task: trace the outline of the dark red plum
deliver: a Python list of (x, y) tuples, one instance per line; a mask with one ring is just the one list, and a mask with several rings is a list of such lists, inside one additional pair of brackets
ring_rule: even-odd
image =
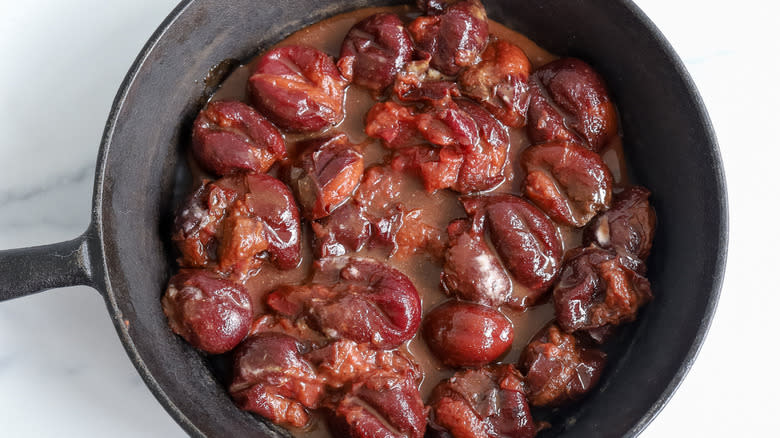
[(287, 46), (269, 50), (261, 59), (248, 81), (248, 91), (253, 105), (278, 126), (288, 131), (301, 132), (318, 131), (336, 124), (344, 117), (343, 105), (345, 89), (348, 83), (341, 75), (333, 60), (326, 54), (314, 48), (303, 46)]
[(338, 134), (331, 137), (307, 142), (298, 146), (303, 150), (297, 160), (289, 167), (287, 171), (290, 184), (306, 216), (311, 219), (319, 219), (327, 216), (348, 200), (360, 182), (363, 172), (364, 164), (363, 157), (357, 146), (351, 143), (345, 134)]
[(380, 92), (393, 83), (396, 75), (412, 58), (414, 49), (412, 41), (398, 15), (391, 13), (380, 13), (371, 16), (357, 23), (347, 34), (341, 48), (340, 58), (337, 64), (344, 77), (356, 84), (367, 88), (376, 92)]
[(582, 228), (597, 214), (611, 206), (613, 176), (599, 155), (573, 143), (552, 142), (530, 147), (522, 152), (521, 163), (526, 173), (525, 184), (525, 195), (550, 217), (558, 223)]
[(303, 347), (295, 338), (284, 334), (269, 332), (253, 336), (244, 341), (233, 354), (233, 378), (228, 390), (239, 408), (258, 414), (277, 424), (304, 428), (310, 421), (308, 409), (317, 408), (324, 394), (323, 381), (315, 372), (310, 363), (302, 357)]
[(333, 256), (342, 256), (350, 252), (360, 251), (368, 242), (371, 236), (371, 224), (362, 211), (354, 202), (348, 201), (328, 216), (320, 220), (312, 222), (312, 228), (316, 239), (315, 246), (315, 257), (322, 258)]
[(393, 93), (402, 102), (424, 103), (437, 106), (449, 98), (462, 96), (459, 88), (456, 82), (444, 79), (440, 72), (430, 68), (430, 61), (426, 59), (412, 61), (406, 64), (402, 70), (397, 73), (393, 87)]
[(198, 115), (193, 125), (192, 142), (192, 151), (194, 157), (203, 169), (218, 176), (242, 172), (251, 172), (264, 173), (277, 161), (286, 158), (287, 151), (281, 133), (266, 119), (251, 107), (243, 103), (235, 101), (212, 101)]
[(583, 347), (575, 337), (562, 331), (556, 324), (550, 324), (541, 330), (525, 348), (520, 359), (519, 368), (525, 373), (528, 399), (533, 406), (558, 406), (579, 399), (594, 388), (600, 377), (606, 363), (606, 354), (596, 349)]
[(649, 256), (655, 231), (656, 219), (655, 211), (649, 202), (650, 191), (642, 187), (635, 186), (626, 189), (613, 196), (612, 208), (600, 214), (593, 219), (584, 230), (583, 241), (584, 246), (595, 243), (604, 248), (613, 248), (620, 252), (623, 251), (644, 260)]
[(210, 270), (196, 269), (185, 269), (170, 279), (168, 286), (162, 300), (163, 310), (168, 319), (168, 323), (173, 332), (181, 336), (193, 346), (209, 354), (220, 354), (231, 350), (245, 338), (249, 331), (253, 313), (250, 297), (243, 285), (221, 278)]
[(477, 304), (459, 301), (449, 301), (428, 312), (423, 322), (422, 333), (424, 339), (434, 355), (446, 365), (453, 367), (477, 367), (491, 363), (511, 348), (514, 337), (513, 325), (503, 314), (489, 307)]
[(501, 263), (485, 242), (482, 221), (478, 219), (474, 222), (464, 219), (456, 219), (449, 224), (448, 228), (449, 242), (445, 252), (442, 276), (442, 283), (446, 292), (461, 299), (474, 302), (491, 307), (497, 307), (507, 302), (512, 294), (512, 284)]
[(483, 215), (494, 246), (503, 263), (519, 284), (529, 289), (524, 302), (518, 304), (522, 307), (535, 304), (549, 290), (560, 271), (563, 255), (563, 244), (556, 228), (549, 218), (530, 202), (517, 196), (500, 194), (471, 197), (463, 197), (461, 201), (468, 214), (478, 220)]
[(415, 381), (408, 377), (390, 373), (380, 372), (358, 381), (351, 386), (350, 391), (333, 406), (329, 418), (329, 426), (335, 436), (357, 438), (391, 437), (422, 438), (425, 433), (427, 421), (426, 415), (427, 411), (422, 400)]
[(575, 331), (597, 329), (609, 325), (618, 325), (635, 320), (639, 308), (650, 301), (652, 297), (649, 280), (624, 265), (614, 251), (605, 250), (594, 246), (579, 249), (567, 255), (568, 259), (564, 266), (560, 279), (553, 292), (553, 299), (558, 325), (570, 334)]
[(539, 143), (554, 141), (562, 141), (578, 143), (598, 153), (618, 133), (618, 121), (617, 112), (610, 98), (604, 81), (596, 71), (583, 61), (572, 58), (564, 58), (552, 62), (540, 68), (533, 73), (530, 80), (531, 98), (528, 113), (528, 133), (532, 142)]
[(259, 266), (267, 256), (279, 269), (291, 269), (299, 265), (302, 256), (300, 216), (292, 194), (284, 183), (266, 174), (246, 174), (229, 176), (213, 182), (204, 181), (202, 185), (181, 207), (175, 221), (173, 240), (183, 254), (178, 263), (185, 267), (197, 267), (214, 266), (219, 272), (241, 279), (249, 272)]
[(503, 182), (509, 146), (509, 136), (507, 128), (479, 105), (466, 99), (446, 99), (440, 106), (422, 111), (392, 102), (377, 103), (369, 112), (366, 119), (366, 134), (381, 139), (386, 147), (397, 151), (392, 164), (395, 169), (410, 171), (420, 176), (426, 189), (431, 192), (444, 188), (451, 188), (462, 193), (472, 193), (491, 189)]
[(523, 376), (511, 365), (493, 365), (477, 369), (458, 372), (453, 377), (438, 384), (427, 402), (431, 408), (430, 425), (431, 430), (449, 433), (451, 437), (526, 438), (531, 438), (536, 435), (537, 427), (533, 421), (525, 394)]
[(216, 235), (221, 232), (221, 225), (229, 208), (238, 196), (237, 191), (205, 180), (198, 189), (185, 199), (176, 214), (172, 239), (178, 248), (181, 256), (178, 260), (179, 265), (185, 267), (204, 267), (216, 258), (217, 242)]
[(315, 276), (312, 285), (282, 287), (268, 295), (268, 306), (283, 316), (306, 318), (332, 339), (346, 338), (358, 342), (372, 343), (376, 348), (385, 349), (394, 348), (414, 336), (421, 322), (421, 302), (417, 290), (409, 279), (401, 272), (373, 259), (338, 257), (315, 262)]
[[(447, 75), (453, 76), (458, 74), (462, 67), (470, 66), (477, 62), (480, 55), (487, 45), (489, 33), (487, 16), (483, 4), (478, 0), (464, 0), (449, 5), (440, 14), (423, 16), (417, 18), (409, 24), (408, 28), (419, 52), (425, 57), (430, 59), (431, 66)], [(440, 8), (436, 6), (434, 10)]]
[(497, 40), (490, 43), (482, 54), (481, 61), (476, 65), (466, 68), (460, 75), (458, 81), (464, 94), (478, 102), (491, 112), (496, 118), (509, 127), (521, 127), (525, 125), (530, 98), (528, 80), (531, 69), (531, 64), (523, 50), (515, 45), (503, 40)]

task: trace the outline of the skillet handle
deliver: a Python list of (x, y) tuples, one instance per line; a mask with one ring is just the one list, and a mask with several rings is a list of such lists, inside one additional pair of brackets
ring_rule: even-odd
[(81, 285), (93, 285), (93, 280), (89, 254), (89, 231), (78, 238), (68, 241), (47, 245), (0, 251), (0, 301), (21, 297), (52, 288)]

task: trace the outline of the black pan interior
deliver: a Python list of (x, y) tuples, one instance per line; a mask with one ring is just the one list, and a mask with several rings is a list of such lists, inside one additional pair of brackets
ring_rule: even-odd
[[(484, 0), (491, 18), (525, 34), (555, 54), (578, 56), (595, 66), (605, 77), (621, 111), (627, 159), (635, 181), (651, 189), (660, 224), (648, 268), (656, 300), (642, 312), (639, 322), (625, 328), (611, 348), (612, 362), (598, 390), (581, 403), (552, 415), (555, 427), (542, 436), (588, 437), (636, 435), (656, 413), (691, 364), (715, 307), (725, 256), (726, 220), (725, 188), (716, 144), (705, 111), (680, 62), (632, 3), (613, 0), (574, 2), (563, 0)], [(214, 83), (204, 80), (211, 68), (226, 59), (245, 60), (296, 30), (331, 15), (366, 6), (404, 3), (399, 1), (350, 0), (327, 2), (303, 0), (235, 0), (228, 5), (218, 0), (183, 1), (154, 35), (127, 76), (110, 116), (98, 168), (95, 198), (95, 219), (101, 239), (108, 305), (119, 333), (141, 375), (170, 414), (192, 435), (225, 436), (282, 436), (282, 432), (235, 408), (201, 356), (169, 331), (158, 300), (172, 270), (173, 252), (169, 245), (169, 225), (177, 200), (191, 187), (184, 160), (191, 123)]]

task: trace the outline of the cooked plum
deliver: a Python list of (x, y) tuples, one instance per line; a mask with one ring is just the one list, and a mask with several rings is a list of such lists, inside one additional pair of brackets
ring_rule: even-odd
[(457, 103), (459, 108), (466, 112), (476, 123), (479, 133), (479, 141), (468, 144), (462, 144), (461, 148), (464, 160), (460, 170), (457, 182), (452, 188), (462, 193), (469, 193), (489, 190), (496, 187), (504, 181), (504, 169), (506, 164), (509, 147), (509, 135), (506, 127), (481, 106), (465, 99), (458, 99)]
[(430, 61), (426, 59), (410, 61), (396, 76), (392, 91), (400, 101), (405, 102), (425, 103), (436, 106), (453, 97), (460, 97), (461, 93), (457, 83), (445, 79), (440, 72), (430, 67)]
[(521, 163), (526, 173), (525, 184), (525, 195), (554, 220), (559, 223), (578, 227), (584, 226), (598, 213), (608, 208), (611, 204), (613, 178), (608, 168), (599, 155), (573, 143), (552, 142), (530, 147), (522, 153)]
[(560, 270), (563, 254), (563, 244), (557, 230), (548, 217), (532, 204), (524, 199), (513, 195), (500, 194), (471, 197), (464, 197), (460, 200), (469, 214), (477, 220), (483, 216), (489, 230), (492, 242), (503, 263), (518, 282), (529, 290), (524, 303), (517, 303), (522, 307), (535, 304), (552, 285)]
[(329, 388), (338, 389), (378, 372), (395, 374), (400, 377), (408, 377), (417, 383), (423, 375), (413, 357), (399, 350), (379, 350), (369, 343), (359, 343), (345, 339), (340, 339), (305, 354), (305, 358), (315, 366), (318, 374), (322, 377)]
[(391, 242), (392, 249), (391, 256), (401, 258), (405, 258), (413, 254), (426, 254), (437, 260), (442, 258), (444, 249), (444, 235), (439, 229), (425, 222), (422, 216), (423, 209), (407, 209), (403, 208), (401, 215), (401, 223)]
[(393, 373), (379, 372), (359, 380), (352, 384), (350, 391), (331, 407), (331, 414), (328, 425), (335, 436), (357, 438), (392, 437), (423, 438), (426, 428), (426, 410), (415, 381), (409, 377)]
[(249, 79), (248, 88), (253, 105), (264, 115), (283, 129), (296, 132), (307, 132), (318, 131), (336, 124), (343, 118), (344, 113), (343, 104), (345, 89), (348, 83), (341, 75), (333, 60), (326, 54), (314, 48), (303, 46), (287, 46), (273, 49), (265, 53)]
[(640, 307), (650, 301), (652, 297), (649, 280), (622, 264), (615, 252), (591, 246), (577, 250), (567, 256), (568, 260), (564, 265), (560, 279), (553, 292), (553, 299), (558, 324), (568, 333), (578, 330), (598, 329), (607, 325), (617, 325), (634, 320)]
[(179, 263), (185, 267), (201, 267), (214, 264), (220, 272), (232, 275), (240, 279), (259, 266), (266, 255), (279, 269), (290, 269), (296, 267), (301, 259), (301, 229), (299, 213), (291, 192), (282, 182), (266, 174), (244, 174), (225, 177), (213, 182), (204, 181), (201, 187), (185, 202), (177, 215), (173, 239), (182, 253)]
[(572, 58), (564, 58), (549, 63), (535, 71), (530, 78), (531, 98), (528, 113), (528, 134), (533, 143), (543, 143), (553, 141), (574, 142), (582, 145), (593, 151), (598, 152), (617, 134), (618, 128), (617, 112), (608, 94), (604, 81), (596, 71), (583, 61)]
[(394, 348), (414, 336), (421, 321), (421, 302), (416, 288), (403, 273), (387, 265), (371, 259), (339, 257), (316, 261), (314, 283), (310, 285), (281, 287), (269, 295), (267, 300), (270, 308), (284, 316), (306, 318), (328, 336), (335, 339), (343, 338), (370, 343), (381, 349)]
[(586, 228), (583, 237), (583, 244), (588, 245), (594, 242), (604, 248), (613, 248), (619, 251), (624, 251), (643, 260), (649, 256), (655, 230), (656, 217), (655, 212), (648, 199), (650, 195), (650, 191), (637, 185), (624, 190), (613, 197), (612, 208), (596, 216)]
[[(417, 18), (409, 24), (408, 28), (419, 52), (425, 57), (430, 59), (431, 66), (447, 75), (454, 76), (464, 67), (469, 66), (477, 62), (480, 55), (487, 45), (489, 33), (486, 11), (480, 0), (463, 0), (447, 6), (439, 15), (425, 15)], [(433, 6), (433, 10), (439, 9), (439, 5)]]
[(221, 278), (211, 271), (202, 269), (191, 269), (181, 271), (170, 280), (162, 301), (163, 310), (168, 319), (168, 323), (173, 332), (181, 336), (193, 346), (209, 354), (222, 354), (232, 349), (242, 341), (249, 331), (252, 318), (252, 307), (249, 295), (243, 285)]
[(434, 193), (439, 190), (449, 188), (456, 185), (464, 159), (462, 155), (452, 147), (440, 148), (425, 146), (414, 146), (405, 148), (397, 152), (392, 161), (392, 167), (400, 171), (407, 170), (419, 175), (427, 192)]
[(198, 189), (185, 200), (176, 215), (172, 240), (177, 246), (181, 255), (178, 261), (179, 265), (185, 267), (205, 267), (212, 260), (216, 258), (217, 241), (216, 236), (221, 233), (221, 225), (229, 208), (238, 196), (236, 190), (206, 181), (204, 181)]
[(278, 424), (300, 427), (306, 426), (310, 420), (310, 415), (307, 409), (317, 408), (324, 394), (324, 382), (316, 373), (309, 362), (302, 357), (303, 347), (294, 337), (279, 333), (269, 332), (253, 336), (244, 341), (233, 354), (233, 376), (229, 389), (231, 396), (240, 408), (260, 415)]
[(525, 373), (528, 399), (533, 406), (558, 406), (578, 399), (595, 387), (606, 364), (606, 355), (597, 349), (584, 347), (573, 335), (567, 334), (554, 324), (550, 324), (541, 330), (524, 349), (519, 364), (520, 370)]
[(528, 402), (525, 395), (523, 376), (511, 365), (493, 365), (477, 369), (458, 372), (453, 377), (438, 384), (427, 402), (431, 409), (431, 420), (430, 427), (435, 431), (444, 431), (457, 438), (476, 438), (480, 437), (497, 438), (530, 438), (536, 435), (537, 428), (531, 416)]
[(371, 238), (371, 223), (360, 207), (353, 202), (348, 201), (328, 216), (320, 220), (312, 222), (312, 228), (316, 238), (315, 249), (315, 257), (320, 258), (345, 255), (349, 252), (356, 252), (362, 249)]
[(342, 44), (340, 58), (337, 65), (344, 77), (356, 84), (367, 88), (379, 92), (392, 84), (397, 73), (411, 60), (414, 49), (412, 41), (398, 15), (391, 13), (377, 13), (359, 22), (350, 29)]
[(219, 176), (242, 172), (253, 172), (264, 173), (276, 162), (285, 158), (287, 152), (281, 133), (266, 119), (251, 107), (243, 103), (235, 101), (212, 101), (198, 115), (193, 125), (192, 142), (193, 156), (204, 169)]
[(357, 146), (349, 142), (348, 137), (342, 133), (328, 138), (310, 141), (298, 146), (303, 149), (297, 161), (289, 167), (288, 172), (290, 184), (307, 217), (314, 219), (319, 219), (325, 217), (347, 201), (361, 180), (364, 164), (363, 157)]
[(442, 231), (424, 221), (421, 209), (408, 209), (400, 200), (404, 175), (388, 166), (373, 166), (366, 170), (363, 180), (355, 193), (354, 200), (371, 226), (370, 246), (390, 248), (389, 256), (403, 258), (413, 254), (425, 253), (440, 259), (444, 246), (444, 237)]
[(497, 307), (507, 302), (512, 294), (512, 286), (511, 281), (497, 257), (493, 253), (484, 240), (483, 221), (478, 219), (474, 221), (463, 219), (456, 219), (448, 225), (449, 242), (444, 257), (444, 265), (441, 279), (446, 292), (461, 299), (474, 302), (491, 307)]
[(515, 45), (503, 40), (497, 40), (490, 43), (482, 54), (481, 61), (476, 65), (466, 68), (460, 75), (458, 80), (464, 95), (469, 97), (480, 103), (493, 114), (496, 118), (509, 127), (521, 127), (525, 125), (530, 98), (528, 81), (531, 69), (531, 64), (523, 50)]
[(512, 323), (498, 311), (482, 305), (459, 301), (449, 301), (428, 312), (423, 322), (422, 333), (427, 344), (437, 358), (447, 365), (454, 367), (478, 367), (495, 361), (511, 347), (514, 337)]
[(466, 99), (447, 100), (439, 106), (422, 112), (415, 109), (392, 102), (377, 103), (369, 112), (366, 119), (366, 133), (381, 139), (386, 147), (397, 151), (392, 164), (395, 169), (412, 171), (420, 176), (426, 189), (432, 193), (439, 189), (450, 188), (463, 193), (484, 191), (494, 188), (504, 181), (504, 174), (509, 148), (509, 136), (507, 128), (479, 105)]

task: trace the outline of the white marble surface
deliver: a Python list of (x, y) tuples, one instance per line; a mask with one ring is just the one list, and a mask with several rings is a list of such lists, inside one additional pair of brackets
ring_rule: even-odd
[[(777, 135), (780, 67), (776, 33), (778, 7), (769, 1), (747, 0), (738, 3), (715, 0), (642, 0), (637, 3), (655, 21), (684, 60), (702, 94), (716, 128), (727, 173), (731, 211), (731, 242), (727, 275), (717, 316), (699, 359), (673, 399), (643, 434), (644, 438), (679, 436), (771, 436), (780, 388), (776, 374), (778, 341), (768, 330), (775, 328), (780, 303), (776, 275), (778, 239), (774, 219), (780, 214), (774, 183), (780, 157)], [(88, 224), (94, 163), (103, 126), (115, 92), (138, 51), (176, 2), (171, 0), (111, 2), (92, 0), (39, 0), (23, 2), (0, 1), (0, 249), (63, 241), (81, 233)], [(15, 437), (108, 436), (185, 436), (143, 385), (122, 348), (99, 295), (89, 288), (79, 287), (48, 292), (0, 304), (0, 436)]]

